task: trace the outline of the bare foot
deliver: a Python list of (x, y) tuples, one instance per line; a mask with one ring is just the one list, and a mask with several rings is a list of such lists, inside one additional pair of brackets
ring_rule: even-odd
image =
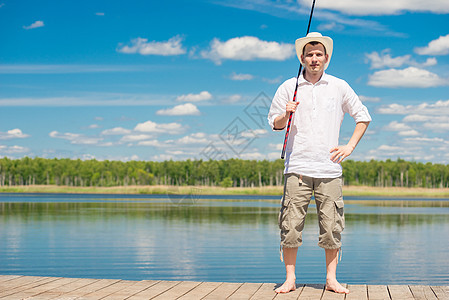
[(326, 290), (335, 292), (336, 293), (349, 294), (349, 290), (344, 287), (336, 280), (328, 280), (326, 283)]
[(274, 291), (277, 293), (288, 293), (288, 292), (296, 290), (296, 288), (295, 279), (287, 279), (282, 286), (281, 286)]

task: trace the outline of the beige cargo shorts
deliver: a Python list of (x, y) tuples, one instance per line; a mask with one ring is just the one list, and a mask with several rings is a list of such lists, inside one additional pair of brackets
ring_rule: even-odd
[(290, 248), (294, 248), (299, 247), (302, 243), (302, 233), (309, 203), (314, 193), (319, 224), (319, 239), (318, 246), (327, 249), (339, 249), (341, 246), (341, 232), (343, 231), (345, 223), (344, 216), (344, 204), (342, 194), (342, 178), (315, 178), (293, 174), (286, 174), (285, 179), (284, 194), (281, 203), (281, 207), (279, 215), (279, 225), (281, 232), (281, 247)]

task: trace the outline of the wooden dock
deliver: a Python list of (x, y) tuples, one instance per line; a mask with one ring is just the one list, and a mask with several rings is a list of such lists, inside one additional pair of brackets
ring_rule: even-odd
[(0, 299), (59, 299), (63, 300), (76, 299), (128, 299), (132, 300), (149, 299), (161, 299), (165, 300), (176, 299), (188, 300), (207, 299), (213, 300), (218, 299), (254, 299), (258, 300), (277, 299), (344, 300), (348, 300), (419, 299), (444, 299), (449, 300), (449, 286), (396, 285), (347, 285), (351, 293), (347, 295), (338, 294), (324, 290), (324, 285), (314, 284), (298, 285), (296, 291), (281, 295), (277, 295), (273, 289), (280, 285), (273, 283), (232, 283), (177, 281), (162, 281), (152, 280), (134, 281), (110, 279), (92, 279), (6, 275), (0, 275)]

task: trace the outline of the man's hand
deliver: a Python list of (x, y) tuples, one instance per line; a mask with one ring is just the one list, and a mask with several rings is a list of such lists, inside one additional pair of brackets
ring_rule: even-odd
[(297, 102), (289, 101), (286, 105), (286, 115), (289, 115), (289, 113), (293, 113), (296, 111), (297, 105), (298, 107), (299, 102), (295, 101)]
[(338, 146), (332, 149), (331, 149), (330, 153), (333, 153), (330, 158), (334, 163), (340, 163), (353, 152), (354, 149), (355, 148), (349, 145), (345, 145), (343, 146)]

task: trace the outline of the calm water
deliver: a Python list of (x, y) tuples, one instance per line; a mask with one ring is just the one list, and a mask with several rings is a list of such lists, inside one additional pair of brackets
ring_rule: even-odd
[[(0, 275), (11, 274), (95, 278), (113, 278), (133, 280), (149, 279), (241, 282), (283, 282), (285, 269), (279, 259), (279, 234), (277, 224), (279, 197), (223, 197), (207, 196), (195, 197), (107, 195), (0, 194)], [(449, 199), (401, 199), (397, 200), (345, 197), (346, 228), (343, 235), (343, 257), (338, 268), (339, 281), (355, 284), (424, 284), (449, 285)], [(324, 251), (317, 246), (318, 229), (315, 207), (311, 204), (303, 236), (305, 242), (299, 251), (297, 266), (298, 283), (324, 283)]]

